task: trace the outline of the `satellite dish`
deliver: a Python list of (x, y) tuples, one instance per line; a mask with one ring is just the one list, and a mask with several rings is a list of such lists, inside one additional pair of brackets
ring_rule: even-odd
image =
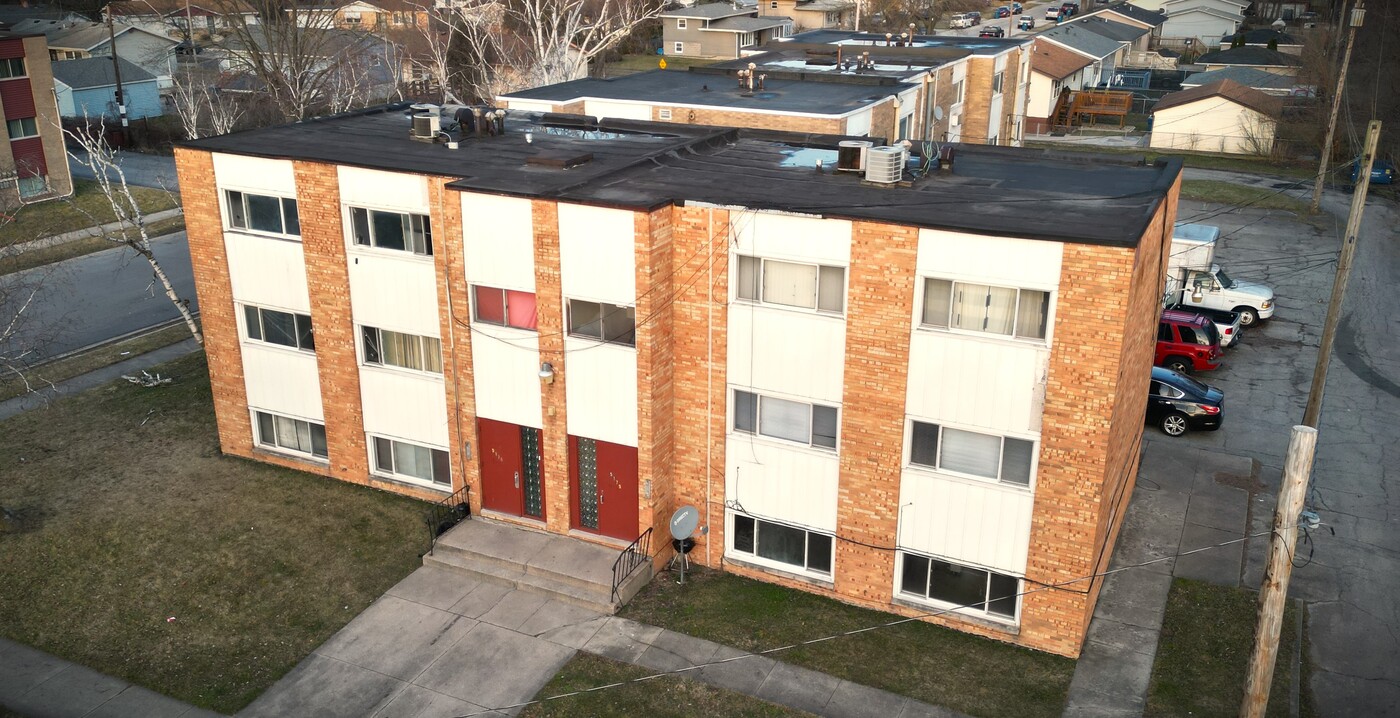
[(944, 118), (944, 112), (941, 107), (935, 106), (933, 110), (933, 115), (936, 121), (940, 121), (941, 122)]
[(677, 540), (683, 540), (691, 537), (698, 525), (699, 519), (699, 512), (696, 507), (688, 505), (675, 511), (670, 521), (670, 531), (673, 538)]

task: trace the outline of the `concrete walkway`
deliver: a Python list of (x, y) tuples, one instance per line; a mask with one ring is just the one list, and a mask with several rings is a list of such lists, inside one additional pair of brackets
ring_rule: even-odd
[(200, 350), (199, 346), (192, 337), (178, 343), (163, 347), (37, 390), (33, 392), (0, 402), (0, 422), (24, 412), (44, 405), (51, 401), (103, 385), (127, 375), (139, 375), (140, 372)]
[(0, 638), (0, 706), (24, 716), (35, 718), (212, 718), (219, 714), (196, 707), (58, 658), (24, 645)]
[[(1237, 586), (1246, 567), (1247, 541), (1117, 572), (1106, 578), (1070, 688), (1065, 715), (1086, 718), (1126, 718), (1142, 716), (1173, 576)], [(1148, 438), (1137, 485), (1109, 569), (1136, 565), (1244, 537), (1249, 533), (1251, 493), (1245, 489), (1255, 481), (1255, 466), (1250, 459)], [(1269, 506), (1254, 509), (1268, 517)]]
[[(411, 717), (487, 715), (514, 715), (580, 650), (659, 671), (680, 669), (743, 655), (735, 649), (570, 605), (538, 595), (472, 579), (444, 568), (422, 567), (399, 583), (238, 715), (245, 718), (268, 716), (342, 716)], [(748, 657), (685, 673), (708, 683), (823, 716), (877, 716), (881, 718), (952, 717), (955, 713), (763, 657)]]
[[(100, 237), (122, 228), (123, 224), (119, 222), (112, 222), (103, 225), (75, 230), (57, 235), (12, 244), (0, 248), (0, 257), (6, 257), (56, 246), (91, 237)], [(176, 207), (171, 209), (151, 213), (145, 216), (146, 223), (152, 223), (184, 215), (181, 207)]]

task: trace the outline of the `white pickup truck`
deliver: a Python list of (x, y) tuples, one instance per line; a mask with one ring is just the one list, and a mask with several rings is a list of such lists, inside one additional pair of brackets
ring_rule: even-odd
[(1164, 301), (1167, 306), (1176, 305), (1183, 309), (1202, 308), (1239, 312), (1241, 325), (1247, 327), (1272, 316), (1274, 312), (1274, 291), (1266, 285), (1231, 278), (1213, 259), (1220, 233), (1219, 227), (1206, 225), (1182, 223), (1175, 226), (1172, 237)]

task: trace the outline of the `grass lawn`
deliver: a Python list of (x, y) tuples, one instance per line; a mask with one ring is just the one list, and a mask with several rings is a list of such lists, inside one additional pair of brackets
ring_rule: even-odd
[[(1160, 157), (1173, 156), (1181, 157), (1185, 167), (1309, 179), (1315, 178), (1317, 173), (1316, 163), (1306, 163), (1290, 161), (1197, 153), (1164, 153), (1139, 149), (1127, 149), (1066, 142), (1039, 142), (1027, 141), (1026, 147), (1079, 152), (1114, 153), (1145, 156), (1149, 163)], [(1144, 129), (1145, 125), (1138, 124), (1139, 129)]]
[(197, 353), (158, 368), (175, 383), (149, 390), (121, 381), (0, 423), (0, 503), (23, 518), (18, 531), (0, 536), (0, 635), (203, 707), (230, 713), (244, 706), (417, 565), (424, 545), (423, 502), (219, 454), (204, 354)]
[[(524, 709), (521, 715), (526, 718), (555, 718), (615, 716), (619, 717), (688, 718), (695, 716), (714, 718), (796, 718), (810, 714), (686, 678), (669, 676), (532, 705)], [(580, 653), (564, 666), (535, 697), (539, 699), (650, 675), (653, 671), (585, 653)]]
[[(30, 386), (36, 389), (74, 377), (191, 338), (190, 332), (184, 323), (180, 323), (152, 332), (109, 344), (84, 353), (38, 366), (28, 372), (26, 378)], [(24, 382), (8, 373), (0, 381), (0, 402), (30, 391)]]
[[(773, 654), (773, 658), (976, 716), (1061, 716), (1075, 662), (917, 621)], [(687, 575), (686, 586), (678, 586), (670, 575), (662, 573), (621, 611), (621, 616), (750, 651), (760, 650), (898, 619), (890, 614), (850, 606), (831, 599), (725, 573), (701, 569)]]
[[(9, 219), (0, 228), (0, 247), (94, 226), (93, 222), (81, 209), (91, 214), (100, 224), (115, 221), (115, 216), (107, 199), (98, 189), (96, 182), (74, 179), (75, 191), (73, 196), (25, 206), (7, 215)], [(173, 208), (178, 205), (177, 198), (162, 190), (132, 186), (131, 191), (144, 212), (149, 213)]]
[[(1148, 696), (1147, 716), (1234, 716), (1238, 714), (1256, 619), (1257, 593), (1248, 589), (1220, 586), (1184, 579), (1176, 579), (1170, 592)], [(1297, 643), (1297, 612), (1291, 600), (1285, 615), (1267, 715), (1282, 718), (1289, 716), (1291, 670)], [(1301, 676), (1300, 715), (1306, 718), (1316, 714), (1306, 687), (1309, 681), (1305, 630)]]
[[(89, 237), (39, 249), (32, 249), (15, 255), (0, 257), (0, 276), (99, 252), (121, 246), (103, 237)], [(185, 230), (184, 217), (178, 216), (148, 224), (148, 235), (152, 238)]]
[(1224, 181), (1210, 180), (1187, 180), (1182, 180), (1181, 198), (1220, 204), (1245, 205), (1252, 209), (1279, 209), (1293, 212), (1300, 218), (1307, 218), (1309, 206), (1308, 202), (1279, 192), (1275, 190), (1242, 185)]

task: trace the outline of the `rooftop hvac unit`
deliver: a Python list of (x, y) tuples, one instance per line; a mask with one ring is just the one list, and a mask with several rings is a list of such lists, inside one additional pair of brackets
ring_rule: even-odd
[(419, 112), (412, 116), (411, 139), (430, 142), (434, 141), (440, 132), (440, 116), (435, 112)]
[(870, 147), (867, 154), (865, 179), (873, 183), (886, 184), (894, 184), (901, 180), (903, 167), (905, 160), (905, 152), (904, 148), (897, 146)]
[(866, 153), (874, 144), (869, 141), (848, 140), (839, 142), (838, 148), (837, 171), (861, 172), (865, 170), (866, 164)]

